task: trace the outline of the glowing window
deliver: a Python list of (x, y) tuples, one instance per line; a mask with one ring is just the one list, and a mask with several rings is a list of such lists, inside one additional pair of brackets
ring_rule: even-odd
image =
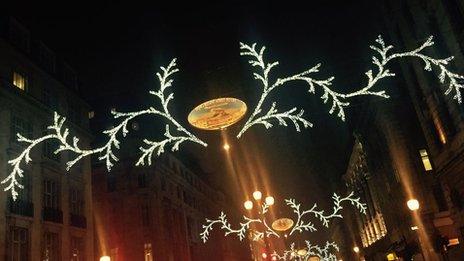
[(13, 75), (13, 85), (22, 90), (25, 90), (26, 88), (27, 80), (25, 75), (17, 72), (14, 72)]
[(433, 169), (431, 163), (431, 162), (428, 155), (427, 150), (423, 149), (419, 151), (420, 153), (421, 158), (424, 166), (424, 169), (427, 171), (429, 171)]
[(153, 261), (152, 244), (150, 243), (145, 243), (144, 246), (144, 260), (147, 261)]

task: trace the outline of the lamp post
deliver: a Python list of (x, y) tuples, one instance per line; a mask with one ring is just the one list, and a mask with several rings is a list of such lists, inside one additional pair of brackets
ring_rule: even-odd
[[(406, 203), (408, 207), (412, 212), (417, 214), (417, 212), (420, 208), (420, 204), (418, 200), (414, 198), (410, 199), (406, 202)], [(419, 232), (417, 237), (419, 241), (421, 251), (421, 255), (424, 260), (426, 260), (424, 254), (424, 249), (425, 249), (420, 233), (424, 233), (424, 231), (420, 230), (418, 225), (414, 226), (414, 230), (412, 226), (411, 229), (411, 230)]]
[[(255, 203), (251, 200), (247, 200), (243, 203), (244, 207), (247, 211), (251, 211), (254, 207), (256, 202), (256, 204), (258, 213), (259, 214), (261, 219), (264, 220), (265, 218), (263, 213), (261, 213), (262, 201), (263, 195), (261, 191), (257, 190), (252, 193), (252, 196), (255, 201)], [(275, 202), (274, 197), (270, 196), (266, 196), (265, 200), (264, 198), (264, 203), (269, 206), (273, 206)], [(269, 252), (268, 243), (265, 236), (264, 240), (266, 252), (261, 254), (262, 259), (267, 259), (267, 256), (268, 258), (267, 252)]]

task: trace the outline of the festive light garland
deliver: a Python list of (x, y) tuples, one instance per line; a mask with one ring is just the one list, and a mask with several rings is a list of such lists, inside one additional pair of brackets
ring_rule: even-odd
[[(264, 125), (266, 129), (273, 127), (274, 121), (283, 126), (287, 126), (290, 121), (297, 131), (314, 125), (303, 117), (304, 110), (295, 108), (285, 111), (278, 111), (276, 101), (272, 102), (270, 109), (264, 114), (262, 108), (269, 94), (274, 90), (291, 81), (305, 81), (309, 87), (308, 92), (315, 95), (316, 87), (321, 88), (323, 92), (321, 98), (324, 103), (332, 102), (329, 113), (338, 112), (337, 116), (344, 121), (345, 117), (344, 108), (350, 105), (349, 99), (358, 96), (376, 96), (385, 98), (389, 97), (384, 90), (376, 91), (371, 90), (380, 79), (395, 76), (386, 67), (391, 60), (406, 57), (415, 57), (420, 59), (425, 63), (424, 70), (431, 71), (434, 66), (439, 70), (439, 81), (443, 84), (448, 84), (445, 95), (454, 93), (453, 97), (458, 103), (462, 103), (461, 90), (464, 86), (462, 82), (464, 76), (452, 72), (446, 67), (454, 57), (436, 59), (422, 53), (423, 50), (434, 45), (433, 38), (429, 37), (422, 45), (412, 51), (395, 53), (388, 53), (394, 46), (385, 44), (381, 36), (376, 39), (376, 44), (369, 47), (379, 55), (372, 57), (372, 62), (377, 68), (377, 73), (370, 70), (365, 73), (368, 80), (366, 85), (358, 90), (350, 93), (339, 93), (330, 88), (335, 77), (319, 80), (309, 76), (320, 71), (320, 64), (300, 73), (271, 82), (269, 76), (271, 71), (279, 62), (265, 63), (264, 58), (265, 46), (261, 47), (258, 52), (256, 44), (248, 45), (240, 42), (240, 55), (252, 57), (249, 62), (253, 67), (258, 67), (258, 72), (253, 73), (254, 77), (262, 83), (263, 91), (255, 108), (237, 135), (238, 139), (251, 127), (258, 124)], [(90, 149), (81, 149), (78, 145), (79, 138), (73, 136), (72, 143), (68, 143), (67, 139), (69, 132), (67, 128), (62, 130), (65, 118), (55, 113), (54, 124), (47, 128), (53, 132), (36, 139), (29, 139), (17, 133), (18, 141), (29, 145), (15, 159), (9, 160), (8, 164), (12, 166), (12, 170), (6, 178), (2, 180), (1, 184), (7, 184), (4, 191), (10, 191), (14, 201), (18, 195), (17, 189), (24, 188), (18, 181), (23, 177), (22, 162), (27, 164), (31, 161), (30, 152), (36, 145), (51, 139), (58, 140), (60, 144), (55, 153), (66, 151), (73, 153), (75, 158), (66, 163), (67, 170), (84, 157), (94, 154), (99, 154), (98, 160), (105, 161), (107, 169), (110, 170), (118, 159), (112, 150), (120, 148), (119, 133), (125, 138), (128, 132), (127, 125), (130, 120), (142, 115), (154, 115), (162, 117), (170, 123), (165, 126), (164, 140), (158, 141), (152, 141), (144, 138), (145, 147), (140, 147), (142, 154), (136, 163), (137, 167), (144, 164), (150, 165), (154, 153), (158, 156), (165, 152), (166, 147), (171, 146), (171, 151), (177, 151), (182, 143), (189, 141), (207, 147), (206, 143), (191, 133), (174, 119), (168, 109), (169, 102), (175, 97), (172, 92), (166, 93), (173, 81), (170, 77), (175, 73), (179, 71), (176, 67), (176, 59), (173, 59), (166, 68), (161, 66), (161, 71), (156, 74), (160, 83), (160, 90), (148, 92), (157, 97), (163, 108), (159, 110), (153, 107), (143, 110), (132, 112), (120, 112), (112, 111), (114, 119), (123, 119), (116, 127), (103, 131), (110, 139), (101, 147)], [(170, 126), (174, 126), (178, 134), (174, 135), (171, 133)]]
[(310, 241), (306, 240), (305, 243), (304, 254), (300, 254), (302, 249), (295, 249), (295, 243), (291, 244), (289, 249), (283, 251), (282, 255), (280, 255), (275, 251), (271, 254), (272, 260), (285, 260), (306, 261), (313, 257), (318, 257), (322, 261), (337, 261), (337, 256), (333, 253), (339, 251), (338, 245), (334, 242), (326, 242), (325, 246), (321, 247), (318, 245), (313, 245)]
[(443, 84), (448, 84), (445, 95), (455, 92), (453, 99), (457, 100), (459, 104), (462, 103), (461, 90), (464, 86), (460, 80), (464, 79), (464, 75), (456, 74), (445, 68), (454, 57), (453, 56), (442, 59), (436, 59), (422, 53), (423, 50), (434, 45), (432, 35), (419, 47), (411, 51), (395, 53), (388, 53), (394, 47), (391, 45), (386, 45), (382, 37), (378, 36), (376, 40), (376, 45), (371, 45), (370, 48), (379, 54), (372, 57), (372, 62), (377, 68), (377, 73), (372, 70), (368, 70), (365, 74), (368, 80), (366, 85), (355, 91), (350, 93), (343, 93), (337, 92), (331, 89), (332, 84), (335, 77), (331, 77), (321, 80), (310, 77), (311, 74), (319, 72), (320, 63), (311, 68), (303, 72), (284, 78), (279, 78), (274, 82), (270, 81), (269, 76), (272, 69), (280, 63), (278, 62), (266, 63), (264, 59), (265, 45), (258, 51), (256, 43), (249, 45), (240, 42), (241, 55), (252, 57), (249, 61), (252, 67), (257, 67), (257, 72), (253, 73), (255, 79), (259, 81), (263, 87), (263, 91), (259, 100), (253, 112), (237, 135), (239, 139), (248, 129), (254, 125), (261, 124), (267, 129), (274, 126), (270, 121), (274, 119), (278, 121), (279, 125), (287, 126), (285, 119), (289, 119), (294, 125), (297, 131), (301, 131), (298, 122), (303, 124), (304, 128), (312, 127), (311, 123), (302, 116), (304, 112), (302, 109), (295, 115), (296, 107), (284, 112), (279, 112), (276, 108), (276, 102), (272, 102), (271, 108), (266, 114), (262, 114), (263, 109), (262, 107), (268, 96), (273, 90), (284, 85), (285, 83), (293, 81), (304, 81), (309, 87), (308, 92), (315, 95), (316, 87), (320, 87), (323, 92), (321, 98), (325, 104), (331, 101), (332, 104), (329, 110), (330, 115), (337, 111), (337, 116), (344, 121), (345, 119), (345, 112), (344, 108), (350, 105), (348, 99), (358, 96), (376, 96), (386, 98), (390, 98), (385, 90), (375, 91), (372, 90), (379, 81), (384, 78), (395, 76), (396, 75), (386, 68), (390, 61), (400, 58), (407, 57), (414, 57), (419, 58), (425, 63), (424, 70), (428, 71), (432, 71), (432, 66), (436, 66), (439, 70), (439, 81)]
[(128, 133), (127, 123), (137, 117), (143, 115), (156, 115), (162, 117), (175, 127), (179, 134), (175, 135), (171, 134), (169, 127), (170, 125), (166, 123), (165, 132), (165, 139), (158, 141), (143, 140), (147, 147), (140, 147), (142, 154), (136, 163), (137, 166), (146, 164), (151, 165), (151, 159), (154, 152), (158, 156), (164, 152), (166, 147), (171, 145), (171, 151), (177, 151), (183, 142), (190, 141), (207, 147), (207, 144), (188, 131), (172, 117), (168, 109), (169, 102), (174, 98), (174, 94), (166, 91), (172, 86), (173, 80), (169, 78), (175, 73), (179, 71), (176, 67), (176, 59), (173, 59), (166, 68), (161, 66), (161, 72), (156, 74), (160, 83), (160, 87), (158, 91), (148, 92), (158, 98), (162, 107), (161, 111), (152, 107), (147, 109), (133, 112), (120, 112), (112, 111), (113, 117), (122, 120), (118, 125), (103, 132), (109, 139), (103, 146), (93, 149), (81, 149), (78, 145), (79, 140), (76, 136), (72, 138), (72, 143), (68, 142), (69, 131), (68, 128), (63, 129), (66, 118), (54, 112), (54, 123), (46, 129), (53, 132), (37, 139), (29, 139), (17, 133), (18, 141), (29, 144), (20, 155), (14, 159), (7, 161), (13, 168), (9, 175), (0, 183), (4, 184), (8, 184), (3, 191), (10, 191), (13, 199), (16, 200), (18, 195), (17, 188), (23, 189), (23, 185), (18, 182), (18, 178), (23, 178), (23, 171), (21, 168), (22, 161), (27, 164), (31, 162), (30, 153), (33, 148), (44, 141), (55, 139), (59, 142), (59, 148), (53, 152), (56, 154), (65, 151), (71, 152), (76, 157), (66, 163), (66, 169), (68, 170), (76, 163), (84, 157), (94, 154), (99, 154), (99, 160), (105, 160), (107, 169), (110, 170), (118, 159), (112, 150), (120, 148), (120, 142), (117, 135), (121, 133), (124, 138)]
[[(285, 199), (285, 204), (293, 210), (297, 217), (295, 224), (287, 236), (289, 236), (295, 233), (302, 233), (306, 231), (311, 232), (317, 231), (317, 229), (311, 221), (303, 220), (303, 218), (311, 214), (321, 222), (324, 227), (328, 227), (331, 219), (338, 218), (343, 218), (340, 212), (343, 208), (341, 203), (348, 202), (355, 207), (364, 215), (367, 208), (365, 204), (360, 202), (359, 198), (354, 196), (353, 191), (349, 195), (342, 197), (335, 193), (332, 197), (334, 205), (331, 213), (325, 215), (325, 210), (317, 210), (317, 204), (314, 204), (309, 210), (301, 210), (301, 204), (296, 203), (295, 199)], [(224, 230), (226, 236), (235, 234), (241, 242), (245, 237), (247, 232), (250, 228), (251, 224), (263, 224), (264, 230), (260, 231), (253, 229), (252, 241), (257, 241), (266, 237), (272, 237), (280, 238), (281, 236), (278, 231), (276, 231), (270, 227), (267, 223), (265, 216), (269, 209), (269, 205), (263, 203), (259, 212), (259, 218), (251, 218), (245, 215), (243, 217), (243, 221), (239, 223), (239, 225), (237, 229), (232, 228), (232, 225), (228, 222), (226, 214), (222, 211), (217, 219), (206, 219), (206, 224), (201, 225), (204, 230), (199, 234), (204, 243), (209, 239), (210, 233), (213, 229), (214, 225), (219, 224), (221, 230)]]

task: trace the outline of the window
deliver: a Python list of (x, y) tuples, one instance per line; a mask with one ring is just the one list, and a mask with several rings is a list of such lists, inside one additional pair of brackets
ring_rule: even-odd
[(149, 226), (150, 224), (150, 207), (149, 202), (145, 200), (146, 201), (143, 201), (141, 206), (142, 224), (144, 226)]
[(31, 123), (27, 121), (22, 118), (13, 115), (11, 119), (11, 132), (10, 139), (13, 141), (17, 142), (17, 133), (18, 133), (27, 138), (32, 138), (32, 136), (33, 128)]
[(47, 158), (57, 162), (61, 161), (60, 160), (60, 155), (55, 153), (59, 146), (58, 141), (55, 139), (51, 140), (48, 140), (44, 142), (43, 147), (43, 155)]
[(75, 188), (71, 188), (70, 191), (70, 210), (71, 214), (77, 215), (81, 215), (83, 214), (84, 202), (81, 191)]
[(433, 117), (433, 123), (435, 127), (436, 133), (441, 144), (443, 145), (447, 143), (447, 138), (442, 122), (434, 112)]
[(429, 171), (433, 169), (431, 163), (431, 162), (428, 155), (427, 150), (423, 149), (419, 150), (420, 154), (424, 168), (427, 171)]
[(52, 110), (57, 111), (58, 109), (58, 98), (55, 91), (53, 90), (49, 87), (44, 87), (42, 91), (43, 91), (42, 96), (44, 104), (47, 106)]
[(151, 243), (145, 243), (144, 246), (144, 261), (153, 261), (153, 258), (152, 247)]
[(56, 72), (55, 71), (55, 57), (54, 53), (50, 50), (43, 44), (42, 43), (39, 49), (39, 61), (43, 68), (49, 72), (52, 73)]
[(138, 175), (138, 187), (141, 188), (145, 188), (147, 184), (146, 185), (147, 181), (146, 183), (147, 180), (147, 176), (146, 173), (142, 172), (139, 172)]
[(71, 246), (70, 251), (71, 249), (70, 257), (71, 255), (71, 261), (84, 261), (85, 259), (84, 242), (82, 238), (78, 237), (71, 236), (71, 241), (70, 239)]
[(81, 114), (80, 107), (78, 103), (79, 102), (74, 99), (70, 98), (69, 97), (67, 101), (68, 109), (68, 118), (74, 123), (79, 125), (81, 122)]
[(116, 178), (115, 176), (110, 174), (111, 175), (107, 175), (107, 192), (112, 192), (116, 190)]
[(165, 178), (162, 177), (161, 180), (161, 187), (162, 191), (166, 191), (166, 182)]
[(44, 180), (43, 197), (44, 195), (43, 203), (45, 208), (59, 209), (58, 208), (58, 187), (57, 183), (53, 180)]
[(59, 241), (58, 234), (56, 233), (46, 232), (44, 233), (43, 250), (42, 252), (43, 258), (42, 260), (49, 261), (56, 261), (60, 260)]
[(77, 79), (76, 74), (73, 69), (66, 64), (63, 64), (62, 67), (62, 72), (61, 74), (63, 82), (70, 87), (74, 89), (77, 89)]
[(8, 259), (6, 260), (13, 261), (24, 261), (29, 260), (29, 246), (28, 242), (29, 240), (29, 236), (28, 229), (14, 226), (15, 227), (11, 227), (9, 240), (8, 241)]
[(27, 87), (27, 79), (25, 75), (26, 74), (20, 73), (15, 71), (14, 73), (13, 71), (13, 85), (19, 89), (25, 91)]
[(22, 50), (26, 52), (29, 52), (30, 44), (30, 34), (27, 29), (22, 26), (21, 24), (16, 21), (12, 19), (10, 24), (9, 33), (9, 39), (13, 45)]

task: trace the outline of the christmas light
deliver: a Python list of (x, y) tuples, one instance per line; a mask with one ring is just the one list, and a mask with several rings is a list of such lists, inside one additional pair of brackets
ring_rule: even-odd
[[(291, 208), (297, 217), (293, 227), (290, 231), (291, 232), (284, 234), (288, 236), (297, 233), (302, 233), (306, 231), (312, 232), (317, 231), (317, 229), (312, 222), (304, 219), (306, 217), (310, 214), (321, 222), (323, 226), (328, 227), (331, 219), (338, 218), (343, 218), (340, 212), (343, 208), (342, 203), (347, 202), (356, 207), (360, 212), (365, 214), (366, 209), (366, 205), (360, 202), (359, 198), (355, 197), (353, 192), (345, 197), (341, 197), (335, 193), (332, 197), (334, 205), (331, 213), (325, 215), (325, 210), (317, 210), (317, 204), (314, 204), (312, 208), (305, 210), (300, 209), (301, 205), (293, 199), (285, 199), (286, 205)], [(260, 231), (254, 230), (252, 241), (257, 241), (266, 237), (272, 237), (280, 238), (281, 236), (278, 231), (269, 226), (264, 215), (268, 212), (269, 206), (265, 201), (261, 206), (259, 213), (260, 218), (251, 218), (245, 215), (243, 217), (243, 221), (239, 223), (238, 229), (233, 229), (231, 224), (227, 221), (227, 217), (223, 211), (217, 219), (206, 219), (206, 224), (202, 225), (204, 230), (200, 233), (203, 243), (207, 241), (214, 225), (219, 223), (220, 229), (225, 231), (225, 237), (232, 234), (237, 236), (240, 241), (244, 239), (246, 233), (249, 229), (251, 224), (261, 224), (264, 230)], [(245, 204), (245, 208), (247, 208), (247, 201)], [(252, 201), (251, 204), (250, 210), (252, 207)]]
[(369, 70), (364, 74), (367, 76), (367, 84), (355, 91), (350, 93), (343, 93), (335, 91), (331, 89), (334, 77), (320, 80), (309, 76), (318, 72), (321, 65), (320, 63), (303, 72), (284, 78), (278, 78), (273, 82), (269, 79), (269, 75), (273, 68), (279, 64), (279, 62), (274, 62), (266, 63), (264, 59), (264, 53), (266, 48), (263, 46), (258, 50), (256, 43), (249, 45), (240, 42), (241, 55), (251, 57), (249, 63), (253, 67), (257, 67), (257, 72), (253, 73), (255, 79), (259, 81), (263, 89), (261, 96), (253, 112), (237, 135), (238, 139), (252, 126), (258, 124), (264, 125), (266, 129), (273, 127), (271, 121), (276, 120), (281, 126), (287, 126), (287, 120), (291, 121), (294, 125), (296, 130), (300, 132), (300, 127), (299, 123), (303, 124), (304, 129), (313, 125), (303, 117), (303, 109), (296, 114), (297, 108), (293, 108), (284, 112), (280, 112), (276, 109), (277, 103), (273, 102), (268, 112), (263, 115), (263, 106), (269, 94), (275, 89), (284, 85), (285, 83), (293, 81), (304, 81), (308, 86), (308, 92), (315, 95), (316, 87), (323, 89), (321, 98), (324, 103), (332, 102), (332, 104), (329, 110), (330, 114), (337, 112), (337, 116), (344, 121), (345, 119), (345, 113), (344, 108), (350, 105), (349, 99), (358, 96), (376, 96), (386, 98), (390, 98), (385, 90), (376, 91), (372, 90), (381, 79), (396, 76), (386, 66), (393, 60), (405, 57), (413, 57), (421, 59), (425, 64), (424, 70), (431, 71), (434, 65), (439, 71), (439, 81), (443, 84), (448, 84), (445, 95), (455, 92), (453, 98), (462, 103), (461, 90), (464, 86), (462, 82), (464, 76), (452, 72), (446, 67), (454, 57), (450, 57), (442, 59), (436, 59), (422, 53), (423, 50), (434, 45), (433, 38), (429, 37), (422, 45), (412, 51), (393, 53), (388, 53), (394, 47), (390, 45), (387, 46), (380, 35), (376, 40), (376, 44), (369, 47), (378, 54), (372, 57), (372, 62), (376, 67), (376, 72)]
[[(279, 125), (286, 126), (291, 122), (297, 131), (314, 126), (303, 117), (304, 111), (295, 107), (286, 111), (277, 110), (277, 102), (273, 101), (268, 111), (264, 112), (263, 106), (271, 92), (289, 82), (302, 81), (308, 85), (308, 93), (315, 94), (317, 87), (322, 90), (321, 100), (325, 103), (331, 103), (329, 114), (336, 112), (340, 120), (345, 120), (345, 107), (349, 106), (349, 99), (358, 96), (376, 96), (385, 98), (389, 97), (385, 90), (372, 90), (381, 79), (395, 76), (387, 67), (392, 60), (409, 57), (418, 58), (424, 62), (424, 71), (431, 71), (434, 67), (438, 72), (439, 82), (447, 85), (445, 96), (453, 93), (453, 97), (458, 103), (462, 103), (461, 91), (464, 87), (463, 82), (464, 76), (450, 71), (447, 67), (454, 57), (439, 59), (433, 58), (423, 53), (426, 48), (434, 45), (433, 38), (429, 37), (424, 43), (414, 50), (404, 52), (392, 53), (393, 46), (385, 43), (380, 35), (370, 48), (377, 53), (372, 58), (372, 62), (376, 69), (365, 72), (367, 79), (367, 84), (350, 93), (343, 93), (332, 90), (332, 84), (335, 78), (317, 79), (310, 76), (319, 72), (321, 64), (316, 65), (300, 73), (271, 81), (269, 77), (270, 73), (279, 62), (268, 63), (264, 61), (265, 47), (257, 48), (256, 43), (251, 45), (240, 43), (240, 55), (251, 57), (249, 61), (252, 67), (256, 67), (257, 71), (252, 75), (261, 83), (263, 90), (255, 108), (237, 135), (238, 139), (251, 127), (258, 124), (262, 125), (267, 129), (273, 127), (276, 121)], [(174, 94), (169, 91), (173, 81), (170, 76), (179, 71), (176, 67), (176, 59), (173, 59), (166, 68), (161, 66), (161, 71), (156, 74), (160, 83), (160, 89), (148, 92), (155, 96), (160, 103), (161, 109), (153, 107), (138, 111), (130, 112), (118, 112), (113, 108), (111, 112), (114, 119), (121, 120), (116, 126), (103, 132), (108, 137), (108, 141), (102, 146), (94, 149), (83, 149), (78, 146), (79, 138), (72, 137), (72, 142), (68, 142), (69, 129), (62, 127), (66, 119), (55, 113), (54, 124), (48, 127), (51, 133), (35, 139), (29, 139), (17, 133), (18, 141), (27, 144), (24, 150), (15, 158), (7, 162), (12, 168), (11, 172), (1, 183), (6, 185), (4, 191), (10, 191), (14, 201), (18, 195), (17, 189), (23, 189), (20, 180), (23, 176), (22, 163), (28, 164), (31, 160), (30, 153), (35, 146), (45, 141), (56, 139), (59, 143), (59, 147), (55, 152), (56, 154), (64, 151), (70, 152), (71, 158), (66, 164), (67, 171), (82, 158), (95, 154), (99, 155), (98, 159), (104, 161), (109, 171), (118, 160), (113, 151), (120, 148), (120, 142), (118, 136), (126, 137), (128, 130), (127, 126), (130, 121), (142, 115), (149, 115), (158, 116), (169, 122), (165, 126), (164, 138), (160, 141), (155, 141), (144, 139), (144, 146), (139, 148), (142, 153), (135, 165), (151, 165), (153, 154), (160, 156), (169, 146), (172, 152), (179, 150), (180, 145), (186, 142), (192, 142), (207, 147), (206, 143), (198, 138), (181, 125), (171, 114), (168, 109), (169, 102), (174, 99)], [(224, 149), (229, 150), (226, 143)], [(170, 129), (174, 128), (175, 134)]]
[(177, 151), (181, 143), (188, 141), (207, 146), (207, 144), (199, 139), (188, 131), (173, 118), (168, 109), (169, 102), (174, 98), (173, 93), (166, 93), (173, 81), (170, 76), (179, 71), (176, 67), (176, 59), (173, 59), (170, 63), (167, 68), (161, 67), (161, 73), (156, 74), (160, 83), (160, 89), (157, 91), (150, 91), (150, 93), (159, 99), (162, 109), (160, 110), (151, 107), (147, 109), (134, 112), (119, 112), (112, 110), (113, 118), (122, 120), (118, 125), (103, 132), (109, 139), (103, 146), (93, 149), (81, 149), (78, 145), (79, 140), (76, 136), (72, 138), (72, 143), (68, 142), (69, 131), (68, 128), (63, 128), (66, 118), (61, 116), (55, 112), (54, 117), (54, 123), (46, 129), (53, 132), (36, 139), (29, 139), (17, 133), (18, 141), (29, 145), (14, 159), (7, 161), (12, 167), (12, 172), (0, 183), (8, 184), (3, 191), (10, 191), (13, 199), (15, 201), (19, 193), (15, 190), (24, 188), (17, 180), (23, 178), (23, 171), (21, 168), (22, 161), (27, 164), (31, 162), (30, 153), (35, 146), (45, 141), (53, 139), (59, 141), (59, 148), (53, 153), (57, 154), (64, 151), (71, 152), (73, 158), (66, 162), (66, 169), (68, 170), (82, 158), (95, 154), (99, 154), (99, 160), (104, 160), (109, 171), (118, 159), (112, 149), (120, 149), (120, 142), (117, 138), (118, 133), (126, 137), (128, 130), (127, 126), (129, 121), (141, 115), (154, 115), (162, 117), (175, 127), (176, 131), (181, 135), (173, 135), (170, 131), (169, 124), (166, 124), (165, 131), (165, 139), (161, 141), (151, 141), (144, 138), (144, 142), (148, 147), (140, 147), (142, 154), (135, 165), (145, 165), (145, 161), (149, 165), (151, 165), (151, 159), (154, 152), (158, 156), (164, 152), (166, 147), (171, 145), (171, 151)]
[(275, 251), (271, 255), (274, 260), (292, 260), (305, 261), (310, 260), (311, 257), (316, 257), (322, 261), (337, 261), (337, 257), (336, 257), (335, 253), (339, 251), (338, 245), (333, 242), (326, 242), (325, 246), (321, 247), (318, 245), (314, 245), (309, 241), (305, 241), (305, 248), (298, 249), (295, 247), (295, 243), (290, 244), (290, 248), (282, 252), (284, 253), (279, 254)]

